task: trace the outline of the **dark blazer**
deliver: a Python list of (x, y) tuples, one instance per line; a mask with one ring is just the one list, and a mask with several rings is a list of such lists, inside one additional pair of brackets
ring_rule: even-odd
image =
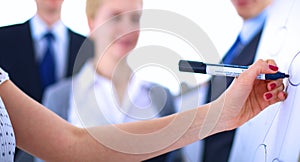
[[(22, 90), (31, 97), (41, 103), (43, 93), (40, 79), (39, 70), (39, 66), (36, 61), (34, 44), (31, 33), (29, 20), (24, 23), (0, 28), (0, 66), (8, 72), (11, 80)], [(68, 29), (69, 40), (67, 70), (66, 77), (72, 75), (74, 63), (77, 55), (82, 43), (85, 41), (85, 37), (78, 34)], [(32, 162), (33, 158), (27, 154), (21, 151), (16, 150), (15, 161)], [(86, 55), (87, 58), (91, 56)], [(81, 66), (77, 66), (78, 69)]]
[[(34, 99), (40, 102), (41, 101), (43, 92), (42, 91), (38, 65), (35, 58), (35, 51), (32, 36), (30, 29), (30, 25), (29, 21), (24, 22), (26, 23), (21, 24), (3, 27), (0, 28), (0, 66), (8, 72), (12, 81), (22, 90)], [(85, 41), (85, 37), (78, 34), (68, 29), (69, 38), (68, 57), (67, 70), (66, 77), (71, 75), (73, 71), (74, 61), (75, 63), (76, 56), (80, 48), (82, 43)]]
[[(229, 157), (233, 141), (235, 132), (235, 130), (230, 130), (232, 131), (227, 131), (215, 134), (204, 139), (204, 143), (203, 162), (227, 162), (229, 159)], [(258, 33), (244, 48), (239, 55), (232, 60), (232, 64), (237, 65), (243, 65), (247, 66), (253, 64), (254, 60), (263, 30), (262, 30), (258, 32)], [(231, 83), (234, 79), (231, 77), (218, 77), (219, 81), (224, 80), (220, 82), (226, 83), (226, 85), (222, 86), (218, 86), (218, 88), (212, 89), (211, 87), (209, 88), (208, 97), (209, 102), (212, 95), (212, 100), (216, 99), (219, 95), (221, 95)], [(213, 83), (213, 80), (211, 84), (215, 85), (218, 83)]]

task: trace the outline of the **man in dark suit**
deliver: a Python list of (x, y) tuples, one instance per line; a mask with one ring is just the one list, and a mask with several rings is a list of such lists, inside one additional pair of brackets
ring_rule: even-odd
[[(61, 21), (61, 7), (64, 0), (36, 0), (37, 12), (34, 17), (24, 23), (0, 28), (0, 65), (10, 73), (11, 80), (26, 93), (31, 97), (39, 102), (42, 100), (43, 92), (46, 87), (42, 86), (40, 66), (44, 51), (43, 47), (47, 46), (44, 37), (45, 33), (51, 31), (53, 36), (54, 65), (56, 69), (55, 73), (56, 81), (60, 80), (71, 75), (77, 69), (73, 69), (75, 60), (78, 61), (76, 57), (81, 45), (85, 41), (85, 37), (75, 33), (65, 26)], [(33, 158), (21, 151), (16, 150), (15, 159), (17, 161), (28, 162), (32, 162)], [(80, 58), (83, 60), (79, 60), (79, 64), (85, 62), (86, 58)], [(76, 65), (78, 71), (80, 66)]]
[[(255, 56), (263, 30), (264, 24), (268, 13), (268, 6), (271, 4), (272, 0), (262, 0), (258, 1), (248, 0), (231, 0), (236, 10), (243, 20), (243, 26), (238, 37), (236, 41), (228, 52), (223, 59), (222, 62), (226, 64), (245, 65), (251, 65), (255, 58)], [(204, 147), (203, 162), (224, 162), (228, 161), (233, 140), (235, 132), (235, 130), (227, 131), (228, 132), (219, 133), (204, 139)], [(234, 78), (218, 77), (213, 77), (211, 81), (207, 100), (208, 102), (215, 99), (230, 85)]]

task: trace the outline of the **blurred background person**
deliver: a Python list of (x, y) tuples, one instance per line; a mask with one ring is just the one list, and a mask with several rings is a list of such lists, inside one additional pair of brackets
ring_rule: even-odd
[(297, 115), (300, 113), (299, 104), (299, 86), (294, 82), (298, 82), (299, 64), (300, 66), (299, 57), (300, 25), (299, 21), (300, 11), (300, 1), (294, 0), (273, 0), (270, 12), (265, 26), (263, 37), (260, 42), (260, 46), (257, 57), (260, 58), (270, 58), (275, 59), (279, 68), (290, 75), (289, 79), (284, 80), (288, 94), (287, 100), (283, 103), (270, 106), (267, 111), (266, 111), (237, 129), (229, 161), (235, 162), (236, 161), (250, 162), (257, 161), (282, 161), (297, 162), (299, 157), (300, 141), (296, 139), (300, 136), (300, 131), (299, 127), (300, 119)]
[[(24, 23), (20, 24), (2, 27), (0, 29), (0, 65), (11, 73), (10, 77), (16, 84), (19, 87), (32, 98), (40, 102), (42, 99), (43, 93), (46, 87), (68, 76), (71, 76), (76, 56), (85, 38), (82, 36), (72, 31), (63, 24), (61, 20), (61, 9), (63, 0), (36, 0), (37, 11), (35, 15)], [(28, 162), (32, 162), (34, 158), (25, 153), (17, 150), (16, 153), (15, 161)]]
[[(228, 64), (239, 65), (243, 65), (247, 66), (252, 64), (254, 61), (264, 27), (264, 24), (268, 15), (269, 6), (272, 4), (272, 0), (262, 0), (258, 1), (254, 0), (245, 0), (241, 1), (237, 0), (231, 0), (232, 3), (236, 10), (238, 14), (243, 20), (243, 25), (241, 30), (235, 42), (223, 58), (221, 63)], [(235, 130), (219, 133), (204, 139), (203, 162), (212, 162), (216, 161), (220, 162), (224, 162), (228, 161), (233, 141)], [(226, 88), (230, 85), (234, 78), (227, 77), (229, 78), (224, 77), (214, 76), (211, 80), (208, 90), (207, 102), (214, 100), (219, 97), (220, 94), (224, 92)], [(216, 153), (218, 154), (216, 157)]]
[[(139, 36), (140, 19), (142, 12), (142, 8), (143, 4), (142, 0), (87, 0), (86, 7), (86, 12), (90, 29), (90, 37), (94, 44), (94, 59), (88, 60), (78, 74), (72, 78), (60, 82), (52, 86), (47, 89), (43, 102), (45, 106), (73, 124), (78, 126), (85, 127), (100, 125), (112, 124), (142, 120), (168, 115), (176, 112), (173, 97), (169, 90), (159, 85), (144, 80), (135, 75), (127, 62), (127, 56), (136, 46)], [(182, 161), (181, 151), (177, 150), (149, 160), (158, 162), (169, 161)]]

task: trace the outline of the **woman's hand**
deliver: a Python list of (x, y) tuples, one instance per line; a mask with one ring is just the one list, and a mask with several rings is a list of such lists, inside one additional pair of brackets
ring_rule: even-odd
[(227, 121), (227, 128), (232, 129), (237, 127), (241, 125), (255, 116), (263, 110), (270, 105), (275, 103), (281, 101), (285, 100), (287, 95), (284, 91), (284, 87), (283, 80), (281, 79), (271, 81), (267, 80), (259, 80), (255, 78), (260, 74), (275, 73), (278, 71), (278, 68), (273, 60), (269, 60), (265, 61), (259, 59), (256, 63), (249, 67), (249, 69), (236, 78), (232, 84), (228, 89), (216, 102), (224, 102), (224, 109), (221, 118)]

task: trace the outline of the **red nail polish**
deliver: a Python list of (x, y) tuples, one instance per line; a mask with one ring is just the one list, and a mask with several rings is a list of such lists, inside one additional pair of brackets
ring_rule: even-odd
[(266, 99), (268, 100), (274, 96), (270, 93), (266, 93), (268, 94), (265, 94)]
[(278, 67), (273, 65), (269, 65), (269, 68), (274, 71), (278, 71)]
[(271, 90), (275, 89), (276, 88), (276, 84), (274, 83), (273, 82), (270, 86)]

